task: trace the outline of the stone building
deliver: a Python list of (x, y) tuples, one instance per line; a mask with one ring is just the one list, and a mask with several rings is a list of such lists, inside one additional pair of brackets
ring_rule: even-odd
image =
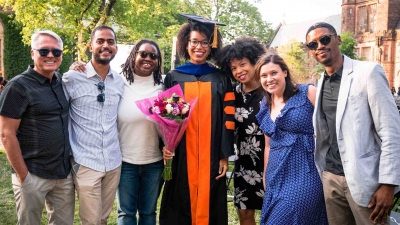
[[(365, 60), (378, 62), (382, 65), (386, 72), (390, 87), (400, 87), (400, 0), (343, 0), (342, 5), (342, 12), (341, 14), (295, 24), (280, 24), (276, 30), (275, 35), (268, 47), (268, 51), (279, 53), (279, 46), (285, 45), (288, 40), (293, 39), (303, 43), (305, 42), (305, 34), (308, 28), (314, 23), (323, 21), (332, 24), (339, 34), (346, 31), (351, 31), (358, 44), (355, 50), (358, 56), (363, 56)], [(307, 48), (304, 49), (310, 59), (308, 65), (309, 68), (315, 67), (316, 63), (309, 54)], [(310, 82), (315, 82), (315, 75), (310, 68), (309, 75), (310, 77)]]
[(381, 64), (385, 70), (390, 86), (400, 87), (400, 0), (343, 0), (342, 5), (342, 31), (350, 31), (354, 33), (358, 44), (356, 49), (357, 55), (365, 57), (367, 61), (375, 61)]

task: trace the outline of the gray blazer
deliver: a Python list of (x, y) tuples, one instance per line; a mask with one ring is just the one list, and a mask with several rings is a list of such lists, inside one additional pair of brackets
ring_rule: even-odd
[[(336, 131), (338, 144), (344, 171), (350, 192), (355, 202), (363, 207), (367, 207), (375, 191), (379, 188), (380, 184), (387, 184), (400, 185), (400, 116), (390, 92), (388, 82), (383, 68), (378, 64), (371, 62), (357, 61), (344, 56), (343, 70), (338, 100), (336, 118)], [(313, 123), (316, 136), (315, 162), (320, 176), (326, 165), (325, 157), (328, 149), (322, 147), (322, 142), (328, 134), (328, 127), (321, 111), (321, 89), (323, 82), (323, 75), (318, 83)], [(398, 186), (395, 191), (399, 190)]]

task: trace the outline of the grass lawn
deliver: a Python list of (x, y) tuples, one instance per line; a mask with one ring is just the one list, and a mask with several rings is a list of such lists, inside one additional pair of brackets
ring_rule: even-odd
[[(17, 221), (15, 209), (15, 202), (12, 187), (11, 178), (10, 167), (3, 149), (0, 149), (0, 213), (0, 225), (16, 225)], [(232, 202), (228, 202), (229, 225), (239, 225), (237, 214)], [(117, 224), (117, 215), (116, 202), (108, 220), (108, 224), (113, 225)], [(76, 207), (75, 215), (74, 224), (80, 224), (80, 221), (78, 213), (78, 208), (79, 206), (76, 200)], [(41, 225), (42, 224), (47, 224), (47, 215), (44, 209)], [(259, 221), (260, 212), (259, 214), (259, 210), (256, 214), (256, 221)], [(159, 198), (158, 205), (158, 210), (159, 212), (160, 202), (161, 198)], [(234, 189), (233, 188), (233, 182), (231, 182), (230, 188)]]
[[(10, 167), (3, 149), (0, 148), (0, 213), (0, 225), (13, 225), (17, 223), (15, 208), (15, 202), (12, 187), (11, 178)], [(229, 225), (238, 225), (239, 223), (237, 215), (236, 210), (233, 205), (232, 201), (228, 202)], [(113, 225), (117, 225), (117, 213), (116, 202), (108, 220), (108, 224)], [(76, 200), (74, 224), (80, 224), (80, 220), (78, 214), (78, 208), (79, 206)], [(47, 216), (45, 210), (44, 210), (41, 224), (47, 224)], [(256, 221), (259, 225), (260, 211), (256, 211)], [(159, 198), (157, 207), (159, 212), (161, 198)], [(233, 180), (230, 184), (230, 189), (233, 190)], [(396, 209), (400, 205), (400, 201), (399, 203), (392, 209)], [(232, 169), (232, 164), (230, 164), (230, 172)]]

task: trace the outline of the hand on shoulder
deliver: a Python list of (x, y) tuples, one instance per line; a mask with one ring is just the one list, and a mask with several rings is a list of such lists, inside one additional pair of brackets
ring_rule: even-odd
[(86, 73), (86, 63), (78, 61), (77, 61), (72, 64), (71, 65), (69, 68), (69, 70), (73, 70), (78, 71), (82, 73)]

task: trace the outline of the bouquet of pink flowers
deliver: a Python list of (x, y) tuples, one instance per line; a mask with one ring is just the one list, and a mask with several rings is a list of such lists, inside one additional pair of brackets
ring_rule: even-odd
[[(158, 131), (166, 147), (169, 151), (174, 152), (182, 137), (186, 129), (192, 110), (195, 106), (197, 98), (189, 102), (185, 101), (183, 98), (183, 91), (179, 85), (176, 85), (161, 93), (157, 96), (141, 100), (135, 102), (138, 107), (151, 121), (155, 122)], [(166, 161), (166, 163), (163, 174), (164, 180), (170, 180), (172, 177), (171, 164), (172, 166), (172, 159)]]

